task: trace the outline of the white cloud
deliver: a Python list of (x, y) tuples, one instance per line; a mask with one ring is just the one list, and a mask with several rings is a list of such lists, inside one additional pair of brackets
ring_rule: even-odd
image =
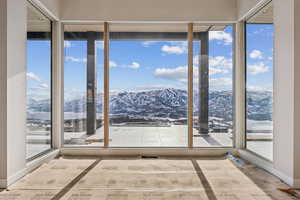
[(232, 78), (227, 78), (224, 77), (220, 78), (213, 78), (209, 79), (209, 84), (212, 86), (216, 86), (214, 87), (219, 86), (225, 85), (224, 86), (232, 85)]
[(272, 58), (274, 57), (270, 56), (269, 55), (268, 60), (272, 61), (274, 59)]
[(187, 66), (179, 66), (175, 68), (157, 68), (154, 73), (153, 75), (156, 77), (171, 80), (175, 80), (183, 82), (186, 82), (187, 78)]
[[(186, 87), (187, 81), (187, 66), (180, 66), (176, 68), (159, 68), (155, 70), (154, 75), (156, 77), (169, 80), (176, 81), (179, 83), (183, 83)], [(209, 80), (210, 88), (214, 90), (226, 90), (231, 88), (232, 86), (232, 78), (230, 77), (223, 77), (219, 78), (209, 78)], [(198, 82), (198, 68), (194, 66), (193, 81), (194, 87), (197, 88)]]
[(253, 75), (260, 74), (258, 73), (263, 73), (268, 71), (269, 67), (264, 64), (266, 63), (261, 62), (260, 63), (252, 64), (254, 65), (249, 65), (247, 68), (249, 73)]
[(146, 90), (144, 91), (151, 90), (158, 90), (168, 88), (174, 88), (174, 85), (161, 85), (157, 84), (159, 85), (139, 85), (135, 87), (137, 90)]
[(254, 51), (250, 52), (249, 56), (251, 57), (249, 58), (256, 59), (262, 59), (263, 58), (262, 53), (261, 51), (257, 50), (252, 50)]
[[(187, 82), (188, 67), (186, 66), (179, 66), (175, 68), (157, 68), (154, 73), (154, 76), (157, 77), (170, 80), (174, 80), (182, 82)], [(217, 56), (215, 57), (211, 57), (209, 61), (210, 62), (209, 67), (209, 75), (220, 74), (226, 74), (231, 73), (232, 65), (232, 59), (221, 56)], [(198, 78), (199, 69), (197, 65), (194, 65), (193, 70), (193, 75), (195, 80), (199, 79)], [(199, 60), (197, 56), (196, 57), (195, 55), (194, 60)]]
[(233, 40), (232, 35), (226, 32), (222, 31), (210, 31), (209, 34), (209, 40), (218, 40), (223, 41), (225, 45), (229, 45), (231, 44)]
[(182, 45), (181, 46), (177, 46), (163, 45), (161, 48), (162, 51), (168, 54), (182, 54), (187, 52), (187, 50), (186, 46)]
[(248, 91), (272, 91), (272, 86), (263, 87), (255, 85), (248, 85), (247, 88)]
[(133, 69), (137, 69), (140, 68), (140, 64), (137, 62), (132, 62), (131, 64), (126, 67)]
[(209, 74), (212, 75), (219, 73), (226, 74), (226, 73), (230, 73), (230, 71), (232, 68), (232, 60), (231, 58), (227, 58), (223, 56), (217, 56), (215, 57), (210, 57), (209, 62)]
[(103, 49), (104, 49), (104, 42), (102, 41), (97, 41), (96, 44), (96, 48)]
[(83, 62), (87, 62), (87, 59), (85, 58), (78, 58), (70, 56), (66, 56), (65, 59), (66, 61), (73, 62), (79, 62), (77, 63)]
[(211, 67), (210, 69), (209, 67), (209, 74), (212, 75), (220, 73), (224, 73), (222, 74), (227, 73), (229, 72), (226, 70), (215, 68)]
[(222, 78), (210, 78), (209, 81), (209, 85), (210, 89), (215, 90), (225, 90), (232, 89), (232, 78), (224, 77), (220, 77)]
[(199, 55), (197, 55), (193, 57), (193, 63), (194, 65), (198, 65), (199, 63)]
[(44, 83), (43, 83), (39, 85), (39, 88), (42, 89), (48, 89), (49, 88), (48, 84)]
[(67, 48), (71, 47), (72, 45), (70, 41), (64, 41), (64, 47)]
[[(209, 60), (209, 74), (212, 75), (219, 73), (223, 73), (223, 74), (227, 73), (231, 73), (230, 72), (232, 68), (232, 60), (231, 58), (227, 58), (223, 56), (217, 56), (213, 57), (210, 57)], [(198, 66), (199, 64), (199, 56), (197, 55), (198, 56), (194, 56), (193, 61), (194, 65)]]
[[(178, 66), (180, 67), (172, 68), (160, 68), (156, 69), (153, 75), (158, 78), (166, 79), (168, 80), (177, 81), (186, 84), (187, 82), (188, 71), (188, 67), (186, 66)], [(210, 78), (209, 80), (210, 88), (213, 89), (229, 89), (232, 85), (232, 78), (230, 77), (222, 77), (220, 78)], [(194, 66), (193, 71), (193, 80), (195, 87), (197, 87), (198, 81), (198, 68)]]
[(147, 47), (151, 46), (153, 44), (157, 43), (157, 41), (146, 41), (142, 43), (142, 46)]
[(117, 67), (117, 63), (114, 61), (110, 60), (109, 62), (109, 66), (112, 67), (110, 68)]
[(40, 82), (41, 82), (41, 78), (32, 72), (28, 72), (27, 74), (27, 78), (30, 80), (34, 80)]
[(212, 67), (216, 67), (220, 66), (218, 67), (222, 66), (224, 68), (231, 69), (232, 67), (232, 60), (231, 58), (227, 58), (223, 56), (218, 56), (214, 57), (210, 57), (209, 61), (209, 65)]

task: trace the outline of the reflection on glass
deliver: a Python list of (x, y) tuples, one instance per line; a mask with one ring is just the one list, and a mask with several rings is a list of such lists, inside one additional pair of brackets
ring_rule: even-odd
[(201, 26), (195, 25), (194, 29), (193, 55), (194, 57), (194, 84), (193, 127), (193, 139), (194, 147), (231, 147), (233, 144), (233, 126), (232, 87), (233, 87), (232, 82), (233, 66), (232, 62), (233, 52), (233, 31), (231, 25), (227, 26)]
[(28, 12), (27, 25), (27, 133), (26, 142), (27, 146), (26, 157), (28, 159), (32, 158), (50, 149), (51, 149), (51, 130), (52, 126), (51, 113), (51, 37), (52, 33), (51, 28), (51, 21), (30, 4), (28, 2), (27, 7)]
[(272, 115), (273, 93), (273, 24), (246, 24), (247, 50), (247, 141), (246, 145), (248, 149), (270, 160), (273, 160), (273, 122)]
[(247, 72), (246, 83), (246, 107), (247, 113), (246, 120), (247, 118), (246, 144), (247, 149), (271, 161), (273, 160), (273, 116), (272, 118), (273, 110), (273, 42), (273, 34), (274, 30), (273, 19), (273, 7), (272, 2), (263, 8), (251, 18), (247, 20), (246, 27), (246, 68)]
[(64, 142), (65, 146), (103, 146), (102, 108), (103, 84), (102, 74), (103, 68), (102, 59), (103, 61), (103, 44), (102, 40), (103, 34), (102, 25), (64, 25), (64, 50), (65, 54), (64, 67)]
[(111, 24), (110, 29), (110, 110), (109, 116), (110, 122), (110, 146), (115, 147), (187, 147), (187, 31), (187, 24), (169, 24)]

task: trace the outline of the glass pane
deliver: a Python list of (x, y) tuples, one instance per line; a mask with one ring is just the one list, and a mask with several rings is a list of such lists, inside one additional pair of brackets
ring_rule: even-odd
[(233, 66), (232, 62), (233, 56), (233, 27), (230, 25), (226, 26), (222, 25), (207, 26), (195, 25), (194, 30), (193, 55), (194, 57), (194, 100), (193, 125), (194, 123), (193, 135), (194, 147), (232, 147), (233, 143), (233, 113), (232, 100), (233, 96), (232, 91), (233, 87), (232, 83), (233, 73)]
[(115, 147), (187, 147), (187, 24), (111, 24), (110, 29), (110, 111), (109, 117), (110, 121), (110, 146)]
[(102, 79), (103, 57), (103, 45), (101, 45), (103, 34), (103, 25), (64, 25), (64, 47), (65, 51), (64, 70), (64, 142), (65, 146), (103, 146), (102, 112), (102, 97), (103, 83)]
[(26, 139), (27, 145), (26, 158), (29, 159), (46, 151), (51, 149), (51, 131), (52, 127), (51, 112), (51, 55), (51, 47), (52, 43), (51, 38), (52, 33), (51, 30), (51, 21), (42, 14), (34, 7), (28, 3), (27, 6), (28, 15), (27, 22), (27, 135)]
[(247, 59), (247, 135), (247, 140), (246, 145), (248, 149), (265, 158), (272, 161), (273, 159), (273, 120), (272, 118), (273, 102), (273, 35), (274, 29), (272, 15), (272, 4), (268, 4), (262, 11), (258, 13), (249, 20), (246, 25)]

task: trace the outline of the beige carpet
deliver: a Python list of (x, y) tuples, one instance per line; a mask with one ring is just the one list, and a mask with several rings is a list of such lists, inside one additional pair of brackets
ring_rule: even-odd
[(10, 187), (8, 191), (4, 191), (0, 192), (0, 200), (55, 200), (59, 199), (76, 200), (167, 200), (282, 200), (297, 199), (276, 189), (279, 188), (287, 188), (287, 186), (271, 175), (250, 165), (244, 167), (240, 167), (228, 160), (224, 159), (124, 159), (71, 159), (61, 158), (49, 162), (25, 177), (17, 183)]

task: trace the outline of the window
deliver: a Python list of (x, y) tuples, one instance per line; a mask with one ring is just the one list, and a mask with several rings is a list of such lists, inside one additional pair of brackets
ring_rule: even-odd
[(273, 160), (273, 121), (272, 116), (273, 94), (273, 33), (272, 4), (269, 4), (248, 20), (246, 24), (246, 44), (247, 60), (246, 64), (247, 74), (247, 103), (246, 101), (247, 109), (247, 128), (246, 139), (247, 137), (246, 145), (249, 150), (269, 160)]
[(50, 149), (51, 149), (52, 137), (52, 108), (51, 87), (52, 51), (51, 53), (52, 41), (52, 22), (38, 10), (29, 3), (27, 5), (28, 14), (27, 23), (27, 125), (26, 123), (27, 129), (26, 143), (27, 145), (26, 158), (30, 159)]
[(187, 90), (187, 24), (110, 24), (110, 90), (110, 114), (109, 112), (110, 126), (109, 132), (110, 138), (110, 146), (115, 147), (187, 147), (188, 134), (187, 121), (187, 108), (188, 104), (187, 99), (188, 95)]
[(64, 67), (64, 142), (65, 146), (103, 146), (103, 119), (102, 114), (103, 82), (103, 25), (64, 25), (64, 50), (65, 54)]
[[(233, 147), (233, 108), (232, 104), (233, 52), (233, 25), (206, 25), (194, 24), (193, 43), (193, 66), (188, 67), (188, 23), (166, 23), (109, 23), (109, 29), (108, 62), (109, 74), (104, 69), (104, 25), (84, 25), (76, 24), (64, 26), (64, 47), (65, 51), (64, 76), (64, 144), (69, 147), (78, 146), (85, 146), (104, 147), (104, 135), (108, 136), (108, 147), (188, 147), (189, 95), (193, 95), (194, 105), (190, 107), (193, 123), (192, 136), (194, 147)], [(110, 87), (104, 94), (104, 77)], [(193, 74), (193, 81), (188, 79), (189, 68)], [(107, 134), (104, 134), (104, 122), (107, 123)], [(105, 107), (109, 110), (104, 111), (104, 100), (109, 100)], [(193, 86), (193, 90), (188, 90), (189, 84)], [(102, 115), (106, 112), (107, 116)]]
[(233, 143), (233, 106), (232, 102), (233, 96), (233, 86), (232, 82), (233, 76), (233, 25), (223, 25), (205, 26), (195, 24), (194, 29), (193, 56), (194, 56), (194, 81), (193, 92), (194, 98), (193, 121), (193, 141), (194, 147), (232, 147)]

